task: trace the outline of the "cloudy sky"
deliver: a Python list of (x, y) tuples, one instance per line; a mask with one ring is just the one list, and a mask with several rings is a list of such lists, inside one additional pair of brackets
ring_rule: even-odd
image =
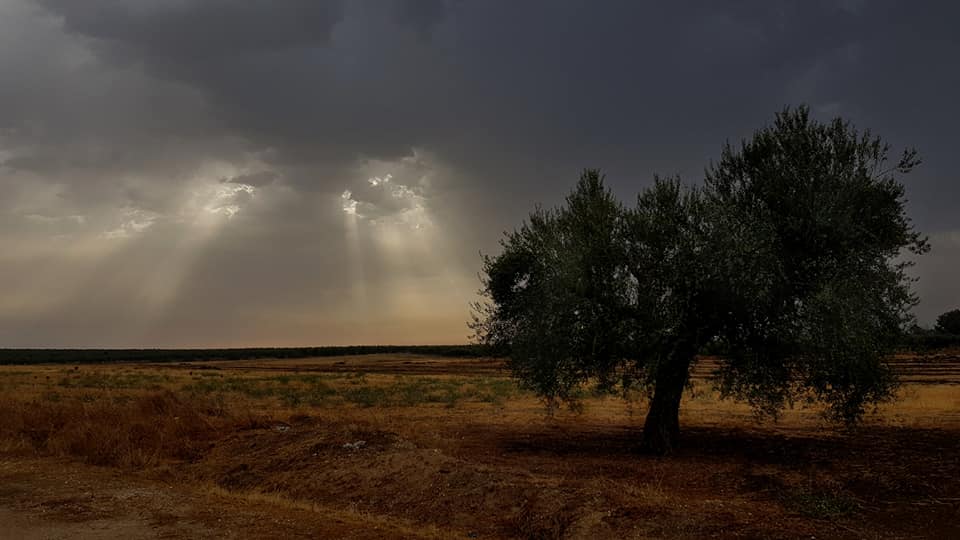
[(786, 104), (808, 103), (821, 119), (841, 115), (901, 146), (917, 146), (925, 163), (906, 180), (914, 222), (932, 239), (933, 251), (918, 263), (921, 323), (960, 303), (960, 187), (956, 167), (960, 118), (960, 9), (955, 2), (811, 1), (700, 2), (425, 0), (0, 0), (0, 345), (57, 347), (310, 345), (362, 343), (464, 343), (469, 302), (477, 290), (480, 251), (494, 251), (501, 232), (516, 225), (536, 203), (558, 203), (584, 167), (602, 167), (619, 195), (628, 200), (657, 173), (678, 174), (695, 184), (724, 141), (744, 138)]

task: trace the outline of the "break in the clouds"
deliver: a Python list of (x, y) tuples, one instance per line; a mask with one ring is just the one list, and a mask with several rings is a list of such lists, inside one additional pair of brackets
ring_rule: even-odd
[(786, 104), (808, 103), (822, 118), (840, 114), (900, 145), (917, 146), (925, 160), (920, 170), (906, 179), (912, 214), (935, 248), (918, 263), (921, 323), (960, 303), (958, 187), (951, 160), (959, 143), (960, 39), (952, 26), (960, 12), (952, 2), (676, 2), (514, 2), (449, 0), (319, 1), (217, 0), (0, 0), (0, 344), (7, 346), (171, 346), (463, 342), (469, 302), (477, 288), (478, 251), (492, 251), (501, 232), (516, 225), (535, 203), (557, 203), (583, 167), (603, 167), (617, 192), (628, 200), (657, 173), (679, 173), (695, 184), (724, 141), (744, 138)]

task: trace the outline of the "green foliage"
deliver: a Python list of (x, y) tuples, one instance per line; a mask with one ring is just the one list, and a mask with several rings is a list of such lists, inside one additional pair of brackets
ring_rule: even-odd
[(893, 173), (909, 173), (919, 162), (915, 151), (907, 150), (895, 165), (887, 166), (889, 146), (867, 133), (861, 133), (839, 118), (827, 124), (816, 123), (803, 107), (778, 114), (774, 125), (760, 130), (737, 150), (727, 144), (719, 163), (708, 168), (705, 191), (715, 215), (722, 258), (722, 280), (732, 292), (717, 336), (728, 352), (721, 379), (724, 392), (746, 399), (760, 410), (772, 414), (794, 398), (810, 395), (829, 404), (832, 417), (851, 422), (863, 415), (865, 405), (891, 397), (894, 379), (884, 360), (911, 321), (910, 309), (916, 304), (906, 272), (910, 262), (896, 262), (903, 253), (923, 254), (928, 248), (925, 238), (913, 230), (904, 208), (904, 189)]
[(824, 401), (835, 419), (855, 422), (868, 405), (891, 397), (895, 381), (883, 358), (901, 339), (915, 301), (903, 256), (927, 251), (926, 239), (914, 230), (904, 210), (904, 189), (894, 175), (907, 173), (920, 163), (914, 151), (907, 151), (895, 165), (888, 166), (888, 145), (838, 119), (825, 124), (811, 120), (807, 108), (787, 109), (740, 147), (725, 146), (719, 162), (708, 167), (703, 189), (685, 188), (678, 179), (657, 179), (639, 194), (635, 208), (624, 207), (606, 188), (598, 171), (586, 170), (562, 207), (550, 210), (536, 209), (525, 223), (501, 240), (501, 254), (483, 257), (482, 301), (475, 305), (471, 327), (479, 344), (510, 351), (510, 367), (520, 382), (548, 401), (575, 400), (582, 383), (595, 380), (600, 390), (647, 388), (653, 392), (647, 428), (660, 430), (660, 439), (675, 438), (679, 400), (696, 352), (709, 346), (726, 352), (718, 384), (723, 394), (748, 401), (759, 414), (773, 415), (798, 398)]
[(938, 316), (934, 331), (945, 334), (960, 335), (960, 309), (953, 309)]
[(622, 312), (629, 306), (629, 293), (621, 283), (628, 277), (623, 271), (625, 256), (623, 237), (625, 224), (622, 206), (605, 187), (597, 171), (586, 171), (562, 211), (536, 210), (524, 224), (502, 242), (503, 254), (484, 258), (484, 291), (490, 302), (476, 304), (471, 327), (480, 343), (499, 349), (509, 349), (511, 368), (523, 385), (544, 397), (570, 399), (584, 378), (598, 377), (606, 381), (615, 363), (622, 357), (627, 328)]

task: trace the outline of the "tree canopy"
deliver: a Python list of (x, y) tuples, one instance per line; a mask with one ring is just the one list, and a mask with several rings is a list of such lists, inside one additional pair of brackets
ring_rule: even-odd
[(960, 309), (954, 309), (939, 315), (936, 322), (935, 331), (947, 334), (960, 335)]
[(800, 399), (825, 403), (830, 418), (854, 423), (870, 405), (892, 397), (895, 380), (884, 359), (912, 318), (909, 311), (916, 302), (908, 275), (909, 256), (924, 253), (929, 247), (905, 213), (905, 189), (898, 179), (919, 164), (916, 152), (908, 149), (896, 163), (889, 163), (890, 145), (840, 119), (821, 124), (802, 106), (777, 113), (775, 120), (738, 146), (724, 145), (719, 161), (708, 166), (702, 187), (686, 187), (679, 178), (654, 178), (652, 185), (641, 190), (634, 205), (628, 207), (614, 197), (598, 170), (586, 170), (563, 204), (553, 209), (537, 208), (520, 227), (504, 236), (499, 254), (484, 257), (481, 295), (471, 324), (478, 342), (508, 350), (510, 368), (520, 382), (551, 403), (574, 402), (586, 383), (608, 393), (644, 389), (651, 398), (642, 443), (649, 450), (665, 454), (675, 447), (679, 433), (679, 405), (697, 355), (706, 345), (723, 351), (716, 381), (723, 396), (747, 401), (759, 415), (773, 415)]

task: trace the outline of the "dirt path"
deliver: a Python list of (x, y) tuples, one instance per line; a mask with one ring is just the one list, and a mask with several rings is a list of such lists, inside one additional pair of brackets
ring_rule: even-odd
[(414, 528), (342, 512), (299, 508), (280, 499), (273, 501), (143, 479), (110, 469), (87, 466), (59, 460), (8, 459), (0, 462), (0, 539), (35, 540), (153, 539), (232, 538), (428, 538), (437, 536), (419, 532)]

